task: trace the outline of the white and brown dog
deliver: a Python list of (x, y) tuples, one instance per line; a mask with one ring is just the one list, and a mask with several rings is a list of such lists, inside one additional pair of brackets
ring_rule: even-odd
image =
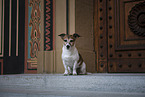
[(83, 60), (81, 56), (78, 52), (77, 48), (75, 46), (75, 40), (81, 36), (79, 35), (75, 33), (76, 34), (71, 35), (63, 34), (57, 35), (61, 37), (64, 42), (63, 44), (62, 51), (62, 59), (65, 70), (64, 75), (71, 75), (71, 74), (75, 75), (82, 74), (86, 74), (86, 65)]

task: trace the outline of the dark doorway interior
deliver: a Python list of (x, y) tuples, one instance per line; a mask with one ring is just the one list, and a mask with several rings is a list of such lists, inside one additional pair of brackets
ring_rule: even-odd
[[(18, 4), (19, 8), (17, 13), (17, 0), (12, 0), (10, 5), (10, 0), (5, 0), (5, 11), (4, 28), (4, 70), (4, 74), (17, 74), (24, 73), (24, 42), (25, 23), (25, 0), (18, 0), (19, 2)], [(18, 26), (18, 35), (17, 33), (17, 28)], [(17, 26), (17, 21), (18, 21), (18, 25)], [(11, 16), (10, 14), (10, 10), (11, 12)], [(10, 19), (10, 15), (11, 17), (11, 19)], [(10, 20), (12, 21), (10, 23)], [(11, 9), (10, 8), (11, 6)], [(18, 12), (18, 15), (17, 14)], [(17, 18), (18, 16), (18, 19)], [(18, 39), (17, 37), (18, 36)]]

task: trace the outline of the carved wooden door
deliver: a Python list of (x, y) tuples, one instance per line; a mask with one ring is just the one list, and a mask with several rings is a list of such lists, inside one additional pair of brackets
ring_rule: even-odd
[(145, 72), (145, 0), (96, 0), (95, 5), (96, 3), (95, 12), (96, 10), (95, 14), (95, 37), (98, 39), (95, 39), (96, 49), (98, 57), (97, 58), (97, 68), (98, 72)]

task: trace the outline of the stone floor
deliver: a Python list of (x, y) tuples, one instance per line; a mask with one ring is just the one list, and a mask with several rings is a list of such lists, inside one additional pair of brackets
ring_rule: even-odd
[(8, 75), (0, 75), (0, 97), (145, 97), (145, 75), (144, 73), (132, 74), (123, 74), (114, 74), (100, 73), (97, 73), (93, 74), (86, 75), (72, 76), (64, 76), (61, 74), (28, 74)]

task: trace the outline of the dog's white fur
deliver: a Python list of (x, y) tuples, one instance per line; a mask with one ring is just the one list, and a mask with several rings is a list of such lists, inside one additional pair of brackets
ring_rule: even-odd
[[(72, 69), (73, 71), (73, 75), (77, 75), (77, 73), (76, 69), (80, 67), (78, 66), (79, 62), (78, 64), (79, 57), (78, 50), (77, 50), (75, 46), (74, 46), (69, 50), (68, 51), (64, 45), (63, 44), (62, 53), (62, 59), (64, 66), (65, 70), (64, 75), (71, 74), (72, 74)], [(81, 74), (85, 74), (86, 72), (86, 65), (83, 61), (81, 68)]]
[[(80, 62), (82, 61), (79, 62), (80, 57), (81, 57), (78, 52), (77, 47), (76, 49), (75, 45), (76, 44), (72, 45), (68, 42), (64, 44), (63, 43), (62, 52), (62, 59), (65, 70), (64, 75), (68, 75), (71, 74), (75, 75), (80, 74), (86, 74), (86, 65), (83, 61), (82, 64)], [(79, 74), (77, 71), (78, 67), (80, 69)], [(67, 47), (69, 44), (70, 48), (68, 49)]]

